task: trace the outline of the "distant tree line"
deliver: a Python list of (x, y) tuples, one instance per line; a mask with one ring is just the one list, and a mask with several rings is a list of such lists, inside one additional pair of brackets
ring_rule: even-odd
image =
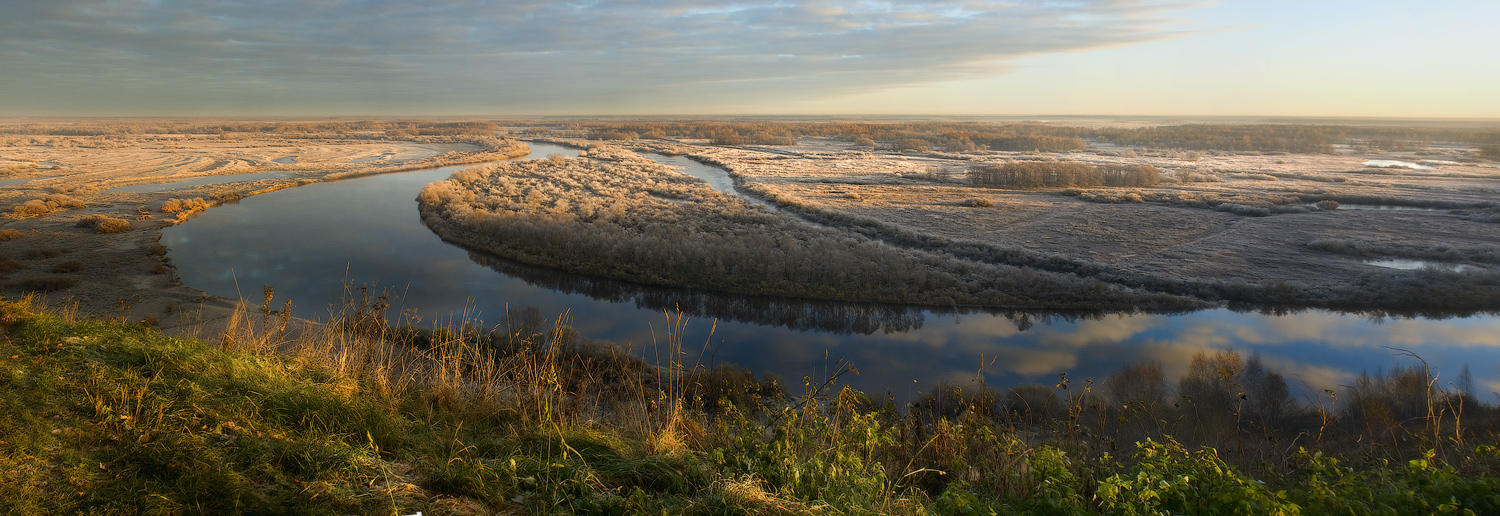
[(520, 121), (500, 120), (364, 120), (207, 122), (195, 120), (143, 120), (43, 122), (25, 121), (0, 123), (0, 135), (107, 136), (151, 134), (261, 135), (289, 137), (405, 138), (423, 136), (490, 136), (508, 125), (531, 124), (530, 132), (558, 130), (574, 131), (608, 140), (631, 134), (644, 139), (679, 138), (706, 139), (721, 145), (790, 145), (805, 137), (836, 138), (851, 142), (861, 138), (890, 145), (905, 139), (923, 139), (933, 148), (951, 152), (996, 151), (1070, 152), (1085, 149), (1089, 140), (1139, 147), (1247, 152), (1329, 153), (1334, 145), (1347, 144), (1389, 150), (1412, 149), (1439, 142), (1493, 148), (1483, 152), (1490, 159), (1500, 159), (1500, 129), (1471, 127), (1314, 125), (1310, 124), (1189, 124), (1126, 128), (978, 122), (896, 122), (796, 121), (745, 118), (725, 120)]
[(1336, 144), (1360, 145), (1389, 150), (1408, 149), (1439, 142), (1475, 145), (1500, 145), (1500, 130), (1480, 128), (1315, 125), (1309, 124), (1189, 124), (1134, 128), (1065, 126), (1034, 124), (1004, 124), (977, 122), (847, 122), (750, 120), (590, 122), (566, 124), (571, 130), (632, 132), (657, 137), (707, 139), (721, 145), (768, 145), (789, 144), (802, 137), (835, 138), (853, 142), (860, 139), (886, 143), (894, 148), (903, 140), (918, 139), (927, 142), (929, 147), (954, 152), (968, 152), (984, 150), (1011, 151), (1071, 152), (1085, 149), (1089, 140), (1139, 147), (1245, 152), (1331, 153)]
[(393, 120), (347, 120), (300, 122), (295, 121), (237, 122), (212, 122), (148, 119), (127, 121), (36, 122), (0, 124), (0, 134), (71, 136), (121, 136), (155, 134), (176, 134), (221, 135), (225, 134), (293, 136), (317, 135), (324, 136), (365, 137), (386, 135), (400, 137), (431, 136), (493, 136), (502, 126), (494, 121)]
[(1148, 165), (1115, 165), (1097, 166), (1079, 162), (1055, 161), (1013, 161), (998, 165), (985, 165), (973, 167), (967, 173), (971, 183), (978, 186), (1012, 188), (1090, 187), (1097, 186), (1146, 187), (1160, 183), (1160, 174), (1156, 168)]

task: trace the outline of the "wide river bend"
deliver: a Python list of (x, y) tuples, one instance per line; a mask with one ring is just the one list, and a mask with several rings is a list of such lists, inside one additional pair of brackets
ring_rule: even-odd
[[(679, 306), (693, 317), (683, 338), (688, 364), (726, 362), (782, 376), (794, 390), (806, 375), (819, 380), (842, 359), (860, 371), (842, 379), (874, 396), (892, 393), (905, 402), (941, 383), (972, 385), (979, 377), (994, 388), (1035, 381), (1050, 385), (1065, 371), (1075, 381), (1102, 379), (1125, 364), (1159, 361), (1170, 382), (1185, 372), (1193, 353), (1228, 348), (1260, 356), (1267, 367), (1286, 376), (1294, 391), (1307, 395), (1348, 384), (1361, 372), (1420, 364), (1391, 348), (1411, 350), (1436, 368), (1441, 386), (1452, 387), (1463, 365), (1470, 366), (1478, 395), (1489, 400), (1500, 387), (1500, 319), (1493, 315), (1444, 318), (1375, 318), (1317, 310), (1278, 315), (1217, 309), (1174, 315), (1140, 314), (950, 313), (928, 309), (720, 295), (676, 289), (647, 288), (521, 266), (445, 243), (420, 223), (415, 197), (423, 185), (447, 178), (458, 166), (307, 185), (257, 196), (206, 211), (189, 222), (164, 230), (162, 239), (184, 283), (216, 295), (259, 302), (263, 285), (274, 286), (277, 305), (290, 298), (299, 317), (326, 320), (341, 304), (345, 282), (394, 293), (392, 313), (414, 312), (429, 322), (468, 319), (499, 323), (508, 307), (535, 307), (549, 319), (564, 315), (585, 336), (622, 343), (649, 360), (665, 354), (666, 309)], [(705, 178), (720, 191), (729, 184), (723, 171), (682, 158), (653, 157)], [(567, 148), (531, 142), (532, 157), (577, 153)]]

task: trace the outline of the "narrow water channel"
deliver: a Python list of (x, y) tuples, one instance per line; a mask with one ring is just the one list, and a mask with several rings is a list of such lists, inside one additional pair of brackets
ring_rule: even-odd
[[(1170, 382), (1185, 372), (1193, 354), (1232, 347), (1245, 355), (1259, 354), (1268, 369), (1285, 375), (1295, 391), (1308, 394), (1349, 384), (1360, 372), (1417, 364), (1391, 348), (1411, 350), (1432, 365), (1447, 383), (1468, 363), (1482, 396), (1500, 389), (1500, 319), (1492, 315), (1445, 318), (1372, 318), (1315, 310), (1276, 315), (1220, 309), (1181, 314), (951, 313), (909, 307), (810, 302), (644, 287), (526, 267), (444, 243), (420, 222), (414, 197), (422, 187), (463, 167), (448, 167), (303, 186), (248, 198), (237, 204), (212, 208), (188, 223), (166, 229), (162, 238), (185, 283), (219, 296), (249, 298), (258, 305), (262, 285), (275, 286), (276, 304), (290, 298), (299, 317), (326, 320), (339, 309), (346, 282), (393, 293), (391, 313), (412, 312), (428, 323), (468, 319), (492, 324), (502, 322), (507, 308), (536, 307), (546, 318), (563, 318), (587, 336), (623, 344), (647, 359), (664, 354), (668, 322), (662, 310), (680, 306), (692, 319), (684, 336), (688, 364), (730, 363), (783, 377), (787, 386), (798, 389), (804, 377), (821, 378), (843, 360), (860, 371), (842, 379), (874, 396), (890, 393), (905, 402), (941, 383), (971, 385), (980, 380), (995, 388), (1030, 382), (1052, 385), (1064, 371), (1075, 381), (1102, 379), (1122, 366), (1147, 361), (1160, 362)], [(577, 155), (574, 149), (532, 143), (532, 156)]]

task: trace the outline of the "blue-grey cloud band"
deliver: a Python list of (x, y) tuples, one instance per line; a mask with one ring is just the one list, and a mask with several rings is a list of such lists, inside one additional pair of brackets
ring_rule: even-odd
[(1022, 56), (1134, 43), (1174, 36), (1190, 3), (1132, 0), (977, 2), (715, 2), (655, 1), (548, 2), (336, 0), (247, 2), (203, 0), (0, 0), (0, 94), (10, 99), (0, 112), (31, 114), (82, 108), (109, 111), (242, 111), (383, 112), (680, 111), (680, 106), (759, 103), (807, 99), (907, 84), (961, 79), (996, 73), (1003, 61)]

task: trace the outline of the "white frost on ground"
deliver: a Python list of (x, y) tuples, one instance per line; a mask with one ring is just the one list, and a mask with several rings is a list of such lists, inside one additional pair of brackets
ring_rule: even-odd
[(1395, 160), (1368, 160), (1364, 162), (1362, 166), (1376, 168), (1404, 168), (1416, 170), (1431, 170), (1433, 167), (1426, 166), (1410, 162)]

